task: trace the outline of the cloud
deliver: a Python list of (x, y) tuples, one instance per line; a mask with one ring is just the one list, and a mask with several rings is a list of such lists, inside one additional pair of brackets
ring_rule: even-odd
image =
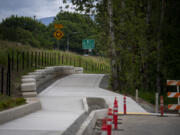
[[(60, 11), (59, 7), (61, 6), (65, 7), (63, 5), (63, 0), (0, 0), (0, 21), (1, 21), (7, 17), (12, 16), (10, 15), (27, 16), (33, 17), (35, 14), (37, 18), (41, 18), (45, 17), (54, 16)], [(70, 3), (66, 3), (69, 4), (72, 6), (72, 4)], [(67, 9), (70, 10), (72, 11), (72, 9)]]

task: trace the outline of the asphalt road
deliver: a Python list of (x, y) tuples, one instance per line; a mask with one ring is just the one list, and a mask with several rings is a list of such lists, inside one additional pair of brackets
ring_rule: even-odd
[(180, 135), (180, 117), (167, 117), (149, 116), (133, 116), (127, 115), (129, 116), (123, 116), (119, 117), (123, 120), (119, 120), (123, 123), (120, 126), (119, 124), (119, 129), (121, 129), (121, 131), (113, 131), (112, 135)]

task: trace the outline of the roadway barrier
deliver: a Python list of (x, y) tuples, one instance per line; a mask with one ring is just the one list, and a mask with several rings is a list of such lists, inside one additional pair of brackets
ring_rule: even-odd
[(168, 98), (177, 98), (178, 100), (178, 104), (169, 104), (168, 107), (169, 110), (179, 110), (179, 115), (180, 113), (180, 91), (179, 93), (180, 80), (167, 80), (167, 85), (170, 86), (176, 86), (177, 90), (177, 92), (168, 92), (167, 94)]
[(22, 94), (25, 98), (28, 97), (36, 97), (37, 95), (37, 88), (49, 81), (62, 75), (74, 74), (78, 73), (83, 73), (83, 68), (79, 67), (67, 66), (54, 66), (52, 67), (47, 67), (44, 69), (38, 69), (33, 72), (28, 73), (28, 75), (23, 75), (21, 81), (22, 81), (21, 88)]

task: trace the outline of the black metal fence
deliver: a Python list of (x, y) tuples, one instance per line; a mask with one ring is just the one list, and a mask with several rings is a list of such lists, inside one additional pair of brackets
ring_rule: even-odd
[(3, 95), (11, 96), (12, 90), (18, 89), (20, 86), (20, 80), (21, 76), (28, 72), (38, 68), (43, 68), (47, 66), (64, 65), (69, 65), (83, 67), (85, 72), (94, 73), (108, 73), (110, 69), (110, 67), (102, 63), (94, 62), (86, 60), (88, 59), (84, 59), (81, 57), (76, 57), (62, 53), (58, 52), (40, 51), (21, 51), (23, 52), (17, 51), (12, 51), (11, 53), (7, 54), (7, 59), (5, 64), (0, 64), (0, 94), (5, 94)]

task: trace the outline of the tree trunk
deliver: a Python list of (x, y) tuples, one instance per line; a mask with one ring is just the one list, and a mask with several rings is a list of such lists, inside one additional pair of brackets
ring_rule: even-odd
[(114, 42), (115, 38), (114, 29), (112, 15), (113, 17), (113, 9), (111, 0), (108, 0), (108, 7), (109, 23), (109, 28), (110, 40), (110, 44), (111, 52), (110, 50), (111, 56), (111, 66), (112, 78), (111, 82), (112, 80), (111, 84), (113, 89), (115, 90), (117, 89), (119, 84), (118, 83), (117, 69), (116, 60), (116, 55), (117, 57), (115, 49), (115, 44)]
[(161, 72), (160, 74), (161, 65), (160, 60), (161, 54), (160, 56), (161, 42), (161, 33), (162, 25), (164, 18), (164, 13), (165, 1), (163, 0), (161, 0), (161, 3), (160, 16), (159, 26), (157, 38), (158, 42), (157, 40), (157, 68), (156, 66), (157, 70), (156, 68), (157, 72), (156, 81), (157, 92), (160, 93), (161, 91), (161, 80), (160, 76)]

